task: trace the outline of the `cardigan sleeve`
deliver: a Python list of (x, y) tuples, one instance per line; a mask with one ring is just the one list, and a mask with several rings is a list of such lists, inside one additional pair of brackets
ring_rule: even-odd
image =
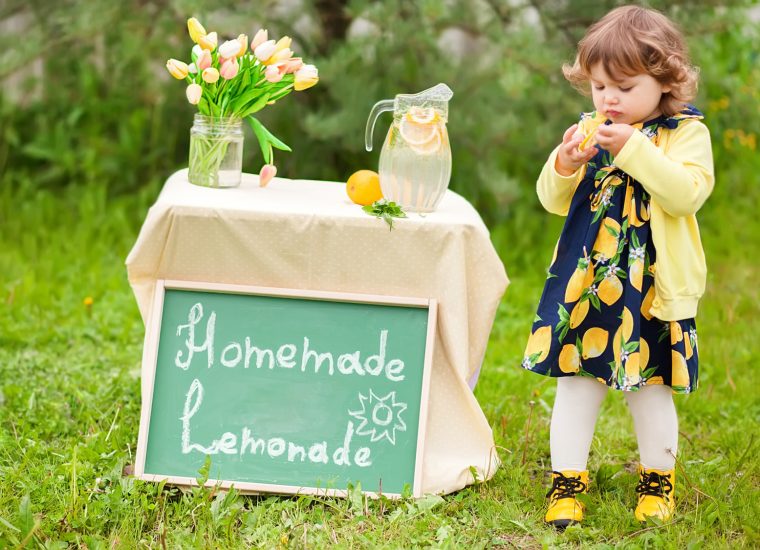
[(541, 172), (537, 181), (537, 194), (542, 205), (548, 212), (563, 216), (567, 216), (572, 197), (585, 172), (585, 165), (569, 176), (563, 176), (558, 173), (555, 168), (555, 164), (558, 152), (560, 146), (557, 146), (550, 155)]
[(683, 121), (671, 134), (666, 152), (659, 148), (641, 132), (634, 132), (615, 158), (614, 164), (641, 183), (644, 188), (669, 215), (676, 217), (692, 215), (698, 211), (714, 188), (714, 173), (712, 152), (709, 131), (706, 126), (697, 120)]

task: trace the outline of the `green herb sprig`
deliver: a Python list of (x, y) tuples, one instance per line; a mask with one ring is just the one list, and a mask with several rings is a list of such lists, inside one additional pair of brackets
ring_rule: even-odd
[(407, 216), (400, 206), (394, 202), (381, 199), (363, 207), (363, 211), (370, 215), (383, 219), (389, 226), (389, 231), (393, 229), (393, 218), (406, 218)]

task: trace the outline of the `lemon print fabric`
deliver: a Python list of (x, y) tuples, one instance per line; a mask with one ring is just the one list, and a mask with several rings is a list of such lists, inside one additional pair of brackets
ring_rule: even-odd
[[(556, 247), (522, 362), (523, 369), (550, 376), (589, 376), (617, 390), (635, 391), (646, 385), (668, 384), (675, 393), (690, 393), (698, 387), (698, 354), (697, 333), (694, 319), (667, 321), (658, 319), (654, 311), (659, 301), (655, 289), (656, 251), (650, 231), (650, 197), (641, 184), (616, 167), (611, 154), (594, 144), (598, 152), (588, 164), (586, 172), (573, 197), (563, 229)], [(699, 111), (691, 106), (672, 117), (660, 116), (635, 127), (657, 144), (660, 127), (675, 128), (684, 120), (703, 117)], [(581, 115), (588, 120), (597, 118), (594, 113)]]

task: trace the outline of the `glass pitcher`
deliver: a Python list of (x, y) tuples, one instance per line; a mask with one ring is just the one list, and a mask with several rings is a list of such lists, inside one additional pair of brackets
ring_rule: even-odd
[(383, 100), (376, 103), (371, 110), (366, 126), (365, 143), (367, 151), (371, 151), (374, 126), (378, 116), (385, 111), (393, 111), (394, 118), (382, 148), (379, 163), (380, 185), (385, 199), (395, 202), (408, 211), (425, 213), (434, 211), (448, 187), (451, 173), (451, 153), (446, 126), (448, 111), (448, 102), (454, 94), (446, 84), (441, 83), (417, 94), (399, 94), (392, 100)]

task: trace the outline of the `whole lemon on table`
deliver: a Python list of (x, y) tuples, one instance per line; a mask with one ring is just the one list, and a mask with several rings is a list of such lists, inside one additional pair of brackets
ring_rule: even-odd
[(383, 197), (378, 173), (370, 170), (359, 170), (351, 175), (347, 180), (346, 191), (350, 199), (355, 203), (361, 205), (369, 205)]

